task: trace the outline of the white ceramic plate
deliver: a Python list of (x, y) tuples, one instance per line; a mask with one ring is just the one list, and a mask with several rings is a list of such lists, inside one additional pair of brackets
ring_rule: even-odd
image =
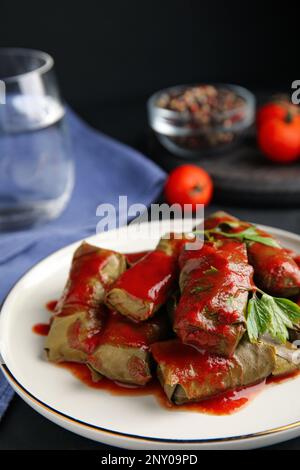
[[(47, 362), (43, 354), (44, 338), (33, 334), (32, 327), (35, 323), (48, 321), (49, 316), (44, 307), (46, 302), (59, 297), (67, 275), (73, 253), (78, 243), (75, 243), (51, 255), (31, 269), (12, 289), (3, 305), (0, 320), (0, 350), (4, 360), (3, 371), (14, 389), (27, 403), (44, 416), (59, 425), (82, 436), (111, 445), (134, 449), (222, 449), (226, 448), (241, 449), (259, 447), (280, 442), (300, 435), (300, 377), (268, 387), (257, 396), (244, 408), (231, 416), (217, 416), (186, 411), (169, 411), (161, 407), (153, 396), (131, 397), (111, 395), (107, 392), (87, 387), (65, 370)], [(133, 242), (124, 238), (116, 238), (116, 232), (109, 232), (91, 237), (88, 241), (97, 245), (125, 252), (135, 252), (153, 248), (159, 237), (158, 232), (155, 236), (145, 235), (149, 224), (143, 224), (142, 231), (145, 236), (139, 241)], [(280, 230), (268, 227), (268, 231), (276, 236), (287, 247), (300, 253), (300, 236)]]

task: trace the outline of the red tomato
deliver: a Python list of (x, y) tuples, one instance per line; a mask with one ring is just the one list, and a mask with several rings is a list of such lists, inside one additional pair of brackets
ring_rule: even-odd
[(256, 118), (257, 126), (259, 127), (265, 122), (268, 120), (275, 118), (284, 119), (286, 115), (286, 108), (279, 104), (273, 103), (267, 103), (259, 108)]
[(265, 121), (258, 130), (258, 143), (260, 148), (267, 158), (278, 163), (290, 163), (296, 160), (300, 154), (300, 120), (298, 116), (293, 118), (284, 120), (276, 118)]
[(183, 165), (178, 167), (170, 173), (165, 186), (165, 196), (168, 203), (171, 204), (178, 203), (182, 206), (185, 204), (191, 204), (194, 211), (196, 208), (196, 204), (201, 204), (208, 205), (212, 197), (213, 191), (213, 183), (211, 178), (205, 170), (194, 165)]

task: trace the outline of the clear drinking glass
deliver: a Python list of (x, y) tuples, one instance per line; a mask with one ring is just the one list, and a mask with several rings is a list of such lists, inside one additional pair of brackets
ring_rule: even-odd
[(59, 93), (53, 68), (54, 64), (53, 58), (44, 52), (33, 50), (9, 48), (0, 48), (0, 230), (18, 228), (38, 222), (48, 220), (58, 216), (67, 204), (72, 191), (74, 179), (74, 171), (70, 148), (70, 141), (65, 120), (65, 111)]

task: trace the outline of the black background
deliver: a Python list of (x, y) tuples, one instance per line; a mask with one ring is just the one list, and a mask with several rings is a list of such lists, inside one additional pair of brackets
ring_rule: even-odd
[(116, 105), (143, 100), (157, 89), (174, 84), (198, 81), (220, 81), (237, 83), (257, 90), (274, 89), (289, 89), (291, 81), (297, 78), (299, 53), (299, 2), (236, 1), (196, 0), (120, 0), (50, 1), (46, 2), (29, 0), (23, 1), (1, 0), (0, 46), (17, 46), (43, 49), (54, 56), (63, 94), (70, 103), (78, 108), (95, 107), (102, 105)]
[[(242, 1), (160, 0), (105, 0), (76, 2), (66, 1), (22, 1), (2, 0), (0, 8), (0, 46), (29, 47), (44, 50), (53, 55), (59, 80), (64, 97), (80, 114), (96, 127), (121, 140), (142, 148), (146, 125), (145, 101), (150, 94), (162, 87), (180, 83), (202, 81), (230, 82), (244, 85), (257, 92), (290, 91), (290, 83), (299, 77), (299, 2), (297, 7), (291, 2)], [(16, 397), (0, 424), (0, 449), (100, 449), (100, 445), (74, 435), (45, 420)], [(298, 210), (281, 212), (275, 209), (266, 211), (262, 208), (251, 210), (231, 208), (234, 213), (243, 218), (300, 232), (300, 215)], [(300, 449), (299, 439), (275, 447), (283, 449)]]
[(236, 83), (247, 87), (256, 92), (290, 91), (291, 82), (297, 78), (299, 58), (299, 2), (273, 2), (253, 0), (207, 0), (87, 0), (83, 2), (62, 0), (45, 1), (29, 0), (23, 1), (1, 0), (0, 23), (0, 45), (41, 49), (53, 55), (63, 96), (88, 122), (105, 132), (145, 151), (143, 140), (147, 123), (145, 101), (153, 92), (166, 86), (203, 81)]

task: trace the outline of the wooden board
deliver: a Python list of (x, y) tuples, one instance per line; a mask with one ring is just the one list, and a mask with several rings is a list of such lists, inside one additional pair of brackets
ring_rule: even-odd
[(256, 145), (254, 137), (248, 137), (232, 149), (217, 155), (206, 156), (193, 159), (188, 159), (177, 157), (171, 154), (160, 145), (153, 135), (149, 139), (150, 144), (149, 148), (151, 157), (168, 172), (180, 164), (191, 163), (196, 164), (206, 169), (213, 178), (215, 186), (215, 196), (217, 201), (240, 205), (256, 205), (274, 207), (300, 206), (300, 161), (290, 165), (279, 165), (269, 162), (259, 151)]

